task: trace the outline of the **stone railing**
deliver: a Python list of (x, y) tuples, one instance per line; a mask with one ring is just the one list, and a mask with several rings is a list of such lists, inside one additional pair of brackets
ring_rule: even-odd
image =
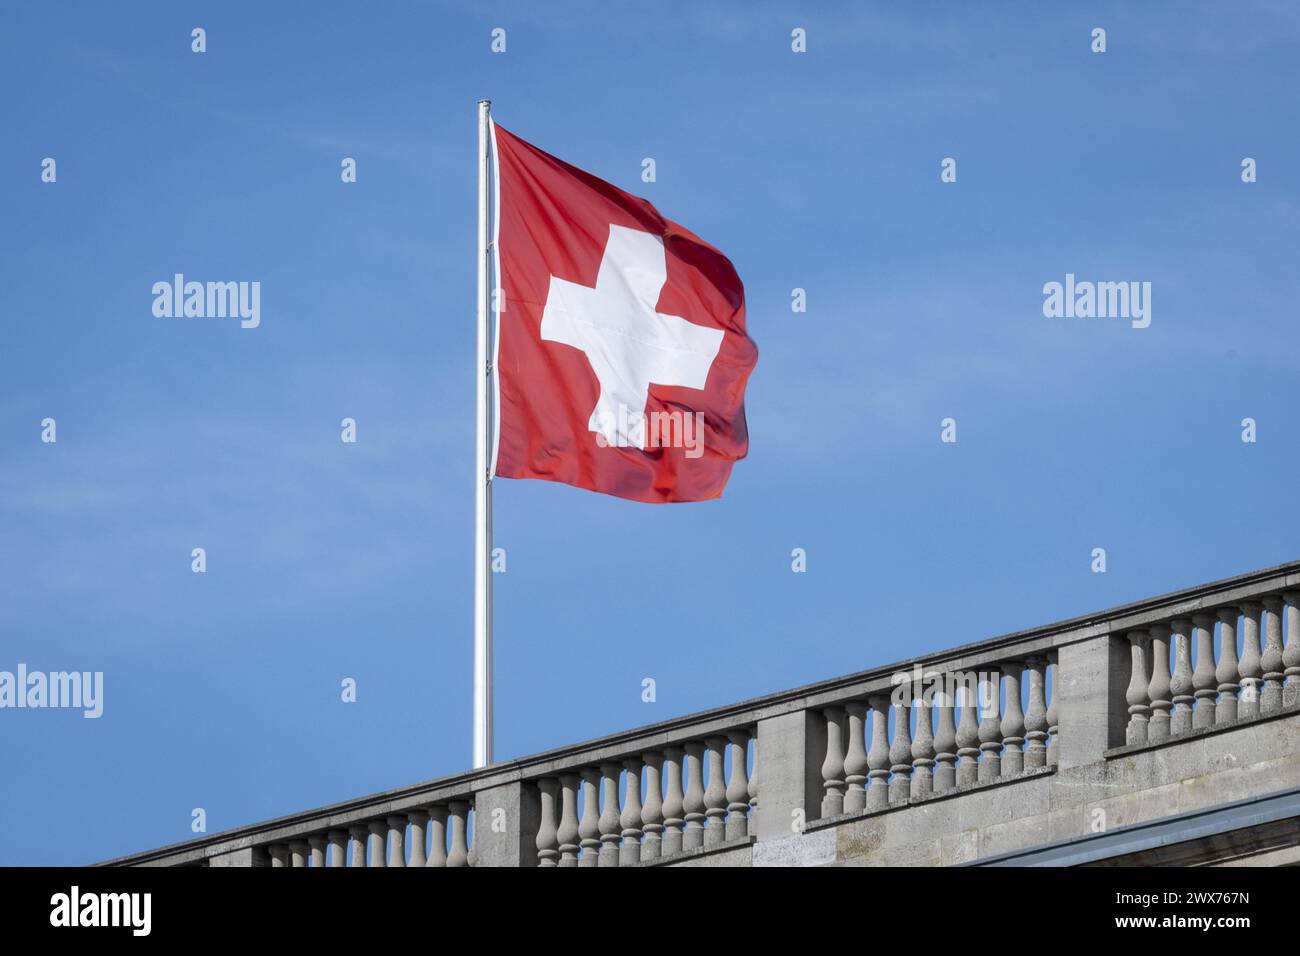
[[(1300, 591), (1283, 591), (1216, 606), (1208, 602), (1190, 613), (1184, 612), (1127, 632), (1131, 655), (1130, 678), (1126, 693), (1129, 718), (1124, 742), (1129, 745), (1155, 743), (1195, 731), (1254, 719), (1296, 706), (1300, 684)], [(1283, 611), (1286, 618), (1286, 644), (1283, 643)]]
[[(1087, 833), (1087, 820), (1055, 807), (1112, 805), (1127, 814), (1124, 792), (1162, 786), (1162, 762), (1137, 765), (1147, 750), (1194, 746), (1204, 736), (1277, 721), (1278, 750), (1259, 779), (1300, 781), (1300, 758), (1287, 741), (1300, 721), (1300, 568), (1299, 562), (1073, 619), (448, 777), (111, 861), (111, 865), (430, 866), (516, 866), (759, 865), (853, 861), (962, 862), (1034, 846), (1044, 833)], [(1215, 755), (1192, 750), (1171, 773), (1213, 772)], [(922, 843), (946, 846), (941, 853), (915, 851)], [(1266, 735), (1234, 746), (1244, 754)], [(907, 839), (895, 851), (878, 844)]]
[(337, 825), (299, 835), (292, 839), (260, 845), (273, 867), (339, 867), (468, 866), (470, 861), (469, 832), (470, 802), (453, 800), (412, 811), (388, 814), (378, 819), (366, 819), (343, 827)]
[(1049, 650), (1019, 658), (993, 660), (969, 671), (941, 671), (917, 667), (912, 674), (891, 675), (891, 686), (821, 710), (826, 724), (826, 752), (820, 768), (825, 792), (819, 812), (822, 818), (868, 810), (880, 810), (939, 793), (981, 786), (1048, 769), (1056, 764), (1057, 713), (1048, 702), (1048, 666), (1056, 652)]
[(298, 814), (133, 857), (122, 863), (203, 866), (337, 867), (464, 867), (472, 864), (473, 793), (462, 787), (438, 787), (431, 792), (421, 789), (404, 798), (395, 793)]
[(539, 794), (539, 820), (535, 844), (540, 866), (626, 866), (662, 860), (749, 839), (749, 819), (757, 807), (757, 777), (750, 768), (751, 728), (743, 727), (702, 737), (688, 737), (652, 750), (639, 751), (591, 765), (529, 780)]

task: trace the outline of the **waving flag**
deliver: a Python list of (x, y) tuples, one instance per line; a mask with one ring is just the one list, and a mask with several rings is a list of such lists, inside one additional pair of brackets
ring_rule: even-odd
[(544, 152), (494, 124), (488, 99), (479, 101), (474, 596), (474, 767), (490, 765), (493, 752), (492, 545), (492, 476), (547, 479), (646, 503), (709, 500), (721, 496), (735, 462), (747, 454), (748, 438), (743, 403), (745, 384), (757, 361), (757, 349), (746, 333), (743, 286), (733, 266), (721, 252), (638, 198)]
[(494, 473), (502, 477), (547, 479), (642, 502), (694, 501), (719, 497), (735, 463), (749, 447), (743, 401), (746, 381), (757, 360), (757, 349), (746, 333), (743, 284), (725, 255), (685, 228), (661, 216), (651, 204), (546, 153), (493, 123), (495, 206), (497, 446)]

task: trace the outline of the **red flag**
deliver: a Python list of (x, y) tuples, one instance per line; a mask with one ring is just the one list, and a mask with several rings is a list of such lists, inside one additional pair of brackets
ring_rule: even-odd
[(693, 501), (719, 497), (735, 461), (746, 456), (748, 441), (743, 399), (745, 383), (757, 360), (757, 349), (746, 333), (743, 285), (727, 257), (685, 228), (662, 217), (652, 205), (548, 154), (493, 124), (497, 186), (498, 449), (494, 474), (504, 477), (548, 479), (643, 502)]

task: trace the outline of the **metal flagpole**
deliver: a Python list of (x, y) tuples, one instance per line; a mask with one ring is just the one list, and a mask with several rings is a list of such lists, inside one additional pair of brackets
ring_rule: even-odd
[(491, 572), (492, 508), (490, 467), (491, 445), (489, 420), (491, 371), (489, 316), (490, 245), (489, 203), (490, 150), (490, 99), (478, 102), (478, 226), (476, 410), (475, 498), (474, 718), (473, 741), (473, 768), (487, 766), (493, 758), (492, 600)]

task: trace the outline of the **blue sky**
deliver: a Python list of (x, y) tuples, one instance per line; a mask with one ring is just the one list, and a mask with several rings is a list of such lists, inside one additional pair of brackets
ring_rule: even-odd
[[(495, 523), (509, 571), (496, 577), (497, 756), (504, 759), (1297, 558), (1297, 300), (1300, 14), (1281, 3), (1096, 5), (1088, 11), (1030, 4), (607, 4), (375, 3), (369, 4), (22, 4), (0, 10), (5, 327), (0, 356), (0, 669), (104, 671), (104, 717), (68, 711), (0, 710), (0, 864), (83, 863), (190, 837), (190, 810), (205, 808), (209, 832), (467, 768), (470, 758), (475, 99), (490, 96), (499, 122), (535, 144), (638, 194), (727, 253), (746, 283), (750, 331), (761, 352), (746, 398), (752, 445), (720, 502), (651, 507), (542, 482), (497, 482)], [(262, 282), (262, 326), (153, 317), (151, 285), (172, 276)], [(1152, 323), (1044, 318), (1042, 285), (1065, 277), (1152, 282)], [(339, 182), (342, 157), (357, 158), (358, 183)], [(957, 158), (958, 182), (939, 183), (940, 160)], [(358, 443), (339, 442), (341, 418), (357, 419)], [(1241, 183), (1241, 158), (1257, 159), (1259, 182)], [(807, 289), (808, 313), (790, 312), (791, 288)], [(208, 53), (189, 51), (193, 27), (207, 28)], [(957, 419), (957, 444), (939, 442), (942, 418)], [(207, 549), (208, 573), (190, 573), (193, 547)], [(507, 53), (489, 52), (492, 28), (507, 29)], [(342, 678), (357, 679), (358, 703), (340, 702)], [(808, 573), (790, 572), (793, 547), (807, 549)], [(1107, 53), (1089, 52), (1094, 26), (1107, 29)], [(42, 158), (57, 159), (58, 182), (40, 182)], [(789, 50), (795, 26), (808, 30), (808, 53)], [(1258, 420), (1258, 443), (1239, 440), (1245, 416)], [(39, 441), (44, 417), (57, 419), (57, 444)], [(1107, 549), (1108, 573), (1090, 572), (1094, 547)], [(657, 183), (639, 181), (645, 156), (657, 160)], [(642, 678), (657, 680), (657, 702), (641, 702)]]

